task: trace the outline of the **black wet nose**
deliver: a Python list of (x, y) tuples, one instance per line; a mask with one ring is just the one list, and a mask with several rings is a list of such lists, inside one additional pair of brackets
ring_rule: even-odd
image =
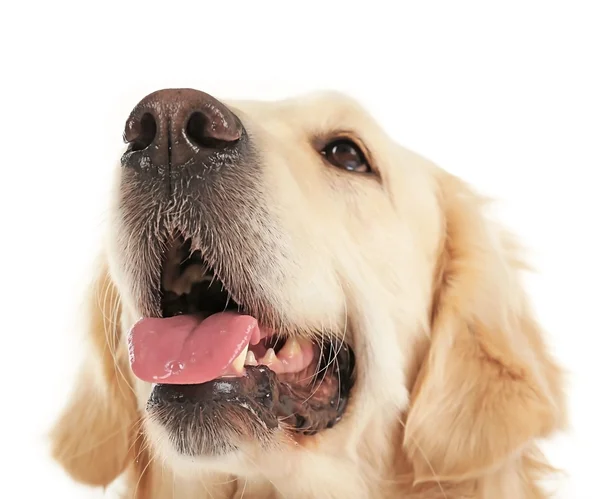
[(222, 103), (206, 93), (192, 89), (164, 89), (150, 94), (140, 101), (130, 114), (125, 126), (124, 139), (130, 145), (124, 157), (125, 166), (140, 167), (175, 168), (183, 165), (201, 162), (216, 151), (235, 144), (241, 137), (243, 128), (238, 118)]

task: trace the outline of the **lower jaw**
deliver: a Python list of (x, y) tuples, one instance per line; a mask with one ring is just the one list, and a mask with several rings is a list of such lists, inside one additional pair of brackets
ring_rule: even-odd
[(279, 429), (298, 435), (312, 435), (333, 427), (340, 421), (346, 408), (352, 384), (354, 359), (351, 349), (343, 343), (336, 354), (343, 358), (338, 362), (330, 361), (321, 368), (313, 378), (304, 383), (295, 383), (277, 375), (266, 366), (246, 366), (244, 376), (226, 377), (195, 385), (156, 384), (153, 388), (146, 407), (150, 419), (165, 429), (171, 436), (171, 440), (179, 454), (194, 456), (209, 456), (222, 455), (235, 450), (238, 442), (249, 441), (269, 442), (273, 432)]

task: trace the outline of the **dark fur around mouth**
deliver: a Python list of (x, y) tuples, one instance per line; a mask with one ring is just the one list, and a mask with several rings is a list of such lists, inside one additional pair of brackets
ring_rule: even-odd
[[(128, 167), (127, 152), (124, 156), (121, 174), (118, 213), (119, 217), (120, 235), (115, 241), (120, 267), (135, 287), (130, 291), (142, 316), (157, 317), (162, 315), (159, 290), (164, 252), (177, 236), (189, 239), (194, 250), (201, 250), (204, 258), (234, 297), (244, 302), (249, 313), (267, 317), (271, 311), (259, 285), (253, 277), (256, 274), (267, 276), (272, 283), (285, 282), (284, 265), (276, 265), (264, 256), (273, 252), (273, 238), (283, 240), (276, 216), (268, 208), (262, 188), (263, 172), (258, 154), (254, 149), (248, 136), (244, 134), (235, 148), (219, 151), (200, 164), (188, 164), (175, 169), (153, 166), (146, 169)], [(278, 247), (276, 257), (283, 262), (286, 258), (285, 247)]]

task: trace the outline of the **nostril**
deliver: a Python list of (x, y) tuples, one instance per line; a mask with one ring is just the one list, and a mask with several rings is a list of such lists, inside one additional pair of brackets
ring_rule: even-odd
[(127, 145), (122, 160), (123, 166), (129, 166), (145, 171), (152, 167), (158, 172), (162, 172), (164, 166), (175, 167), (197, 164), (204, 165), (206, 158), (213, 154), (219, 154), (235, 148), (238, 142), (245, 137), (245, 130), (239, 118), (226, 106), (209, 95), (192, 89), (165, 89), (146, 95), (131, 111), (126, 121), (123, 133), (123, 140)]
[(200, 147), (209, 148), (217, 148), (226, 146), (231, 143), (230, 141), (221, 139), (214, 137), (214, 133), (211, 129), (211, 122), (207, 116), (200, 112), (193, 112), (188, 120), (185, 131), (187, 136), (191, 142)]
[(154, 142), (157, 132), (157, 124), (155, 119), (151, 113), (145, 113), (141, 118), (139, 124), (139, 133), (130, 143), (130, 151), (140, 151), (145, 149)]

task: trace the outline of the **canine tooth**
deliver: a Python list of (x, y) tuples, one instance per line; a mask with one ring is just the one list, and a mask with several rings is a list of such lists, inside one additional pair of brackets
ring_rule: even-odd
[(269, 348), (263, 357), (261, 361), (261, 363), (268, 366), (269, 365), (274, 363), (277, 359), (277, 357), (273, 348)]
[(295, 338), (288, 338), (284, 345), (277, 355), (281, 359), (285, 359), (289, 360), (301, 353), (301, 349), (299, 341)]
[(200, 265), (195, 264), (187, 267), (181, 276), (177, 278), (173, 284), (173, 291), (179, 295), (185, 294), (189, 294), (194, 283), (198, 282), (202, 280), (206, 273), (204, 268)]
[(258, 364), (255, 355), (252, 351), (248, 350), (245, 361), (244, 365), (255, 366), (259, 365)]
[(162, 278), (162, 284), (165, 290), (169, 291), (173, 291), (174, 287), (176, 286), (176, 282), (178, 278), (177, 266), (171, 261), (167, 259), (163, 273)]
[(239, 373), (243, 372), (244, 362), (245, 362), (248, 350), (248, 345), (246, 345), (246, 346), (240, 353), (232, 363), (231, 365), (234, 370), (238, 373)]

